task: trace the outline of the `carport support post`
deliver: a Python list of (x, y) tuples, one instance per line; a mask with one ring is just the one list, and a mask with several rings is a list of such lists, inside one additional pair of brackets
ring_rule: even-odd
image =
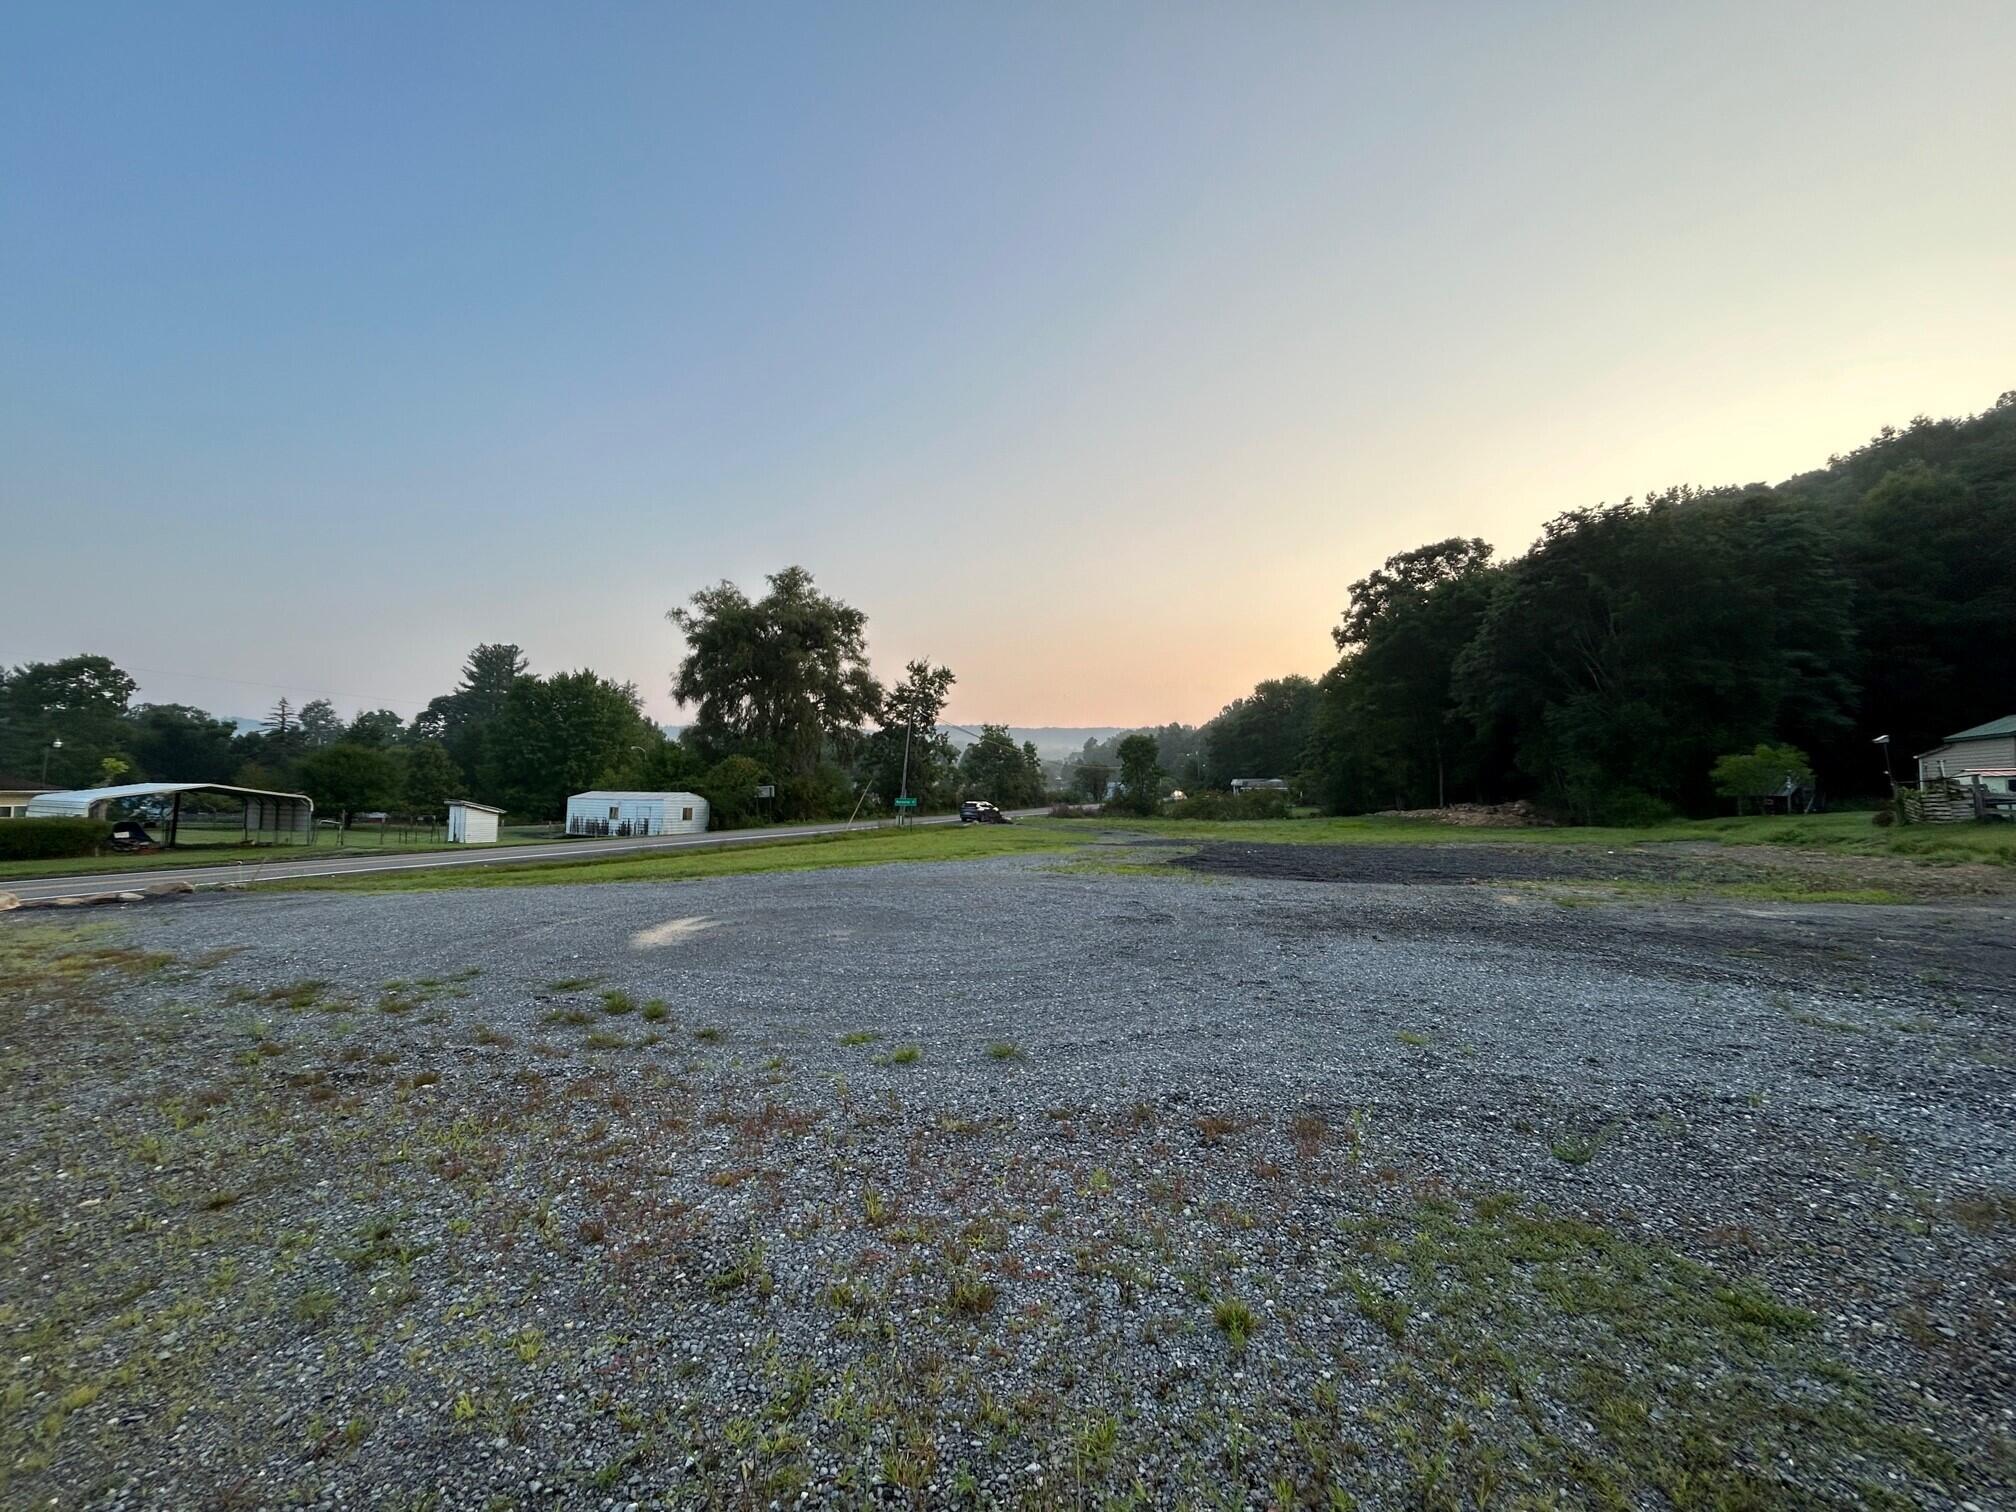
[(182, 798), (181, 792), (173, 795), (169, 820), (167, 846), (172, 849), (176, 846)]

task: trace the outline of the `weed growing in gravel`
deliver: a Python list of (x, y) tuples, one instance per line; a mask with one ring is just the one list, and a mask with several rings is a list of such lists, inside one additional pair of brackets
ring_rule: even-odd
[(641, 1015), (647, 1022), (663, 1022), (669, 1015), (669, 1005), (664, 998), (652, 998), (643, 1003), (640, 1010)]
[(955, 1276), (949, 1291), (948, 1304), (955, 1313), (970, 1316), (982, 1315), (992, 1310), (997, 1297), (997, 1287), (982, 1277), (969, 1272), (963, 1272)]
[(714, 1026), (704, 1026), (693, 1030), (694, 1038), (700, 1042), (712, 1044), (721, 1042), (724, 1037), (723, 1031), (719, 1028)]
[(1290, 1138), (1298, 1155), (1306, 1159), (1312, 1158), (1321, 1152), (1329, 1137), (1329, 1127), (1327, 1121), (1320, 1115), (1313, 1113), (1304, 1113), (1296, 1116), (1290, 1126)]
[(1022, 1054), (1021, 1048), (1016, 1043), (1003, 1041), (990, 1044), (987, 1049), (987, 1054), (996, 1061), (1006, 1061), (1018, 1059)]
[(775, 1283), (765, 1264), (766, 1251), (763, 1243), (759, 1240), (752, 1242), (735, 1264), (709, 1277), (707, 1283), (709, 1291), (718, 1296), (727, 1296), (747, 1287), (760, 1297), (769, 1297)]
[(878, 1058), (878, 1064), (887, 1065), (910, 1065), (916, 1063), (921, 1057), (921, 1047), (914, 1044), (905, 1044), (894, 1049), (886, 1055)]
[(600, 993), (602, 1010), (606, 1015), (617, 1016), (628, 1014), (635, 1010), (636, 1004), (627, 992), (617, 989), (608, 989)]
[(1581, 1165), (1589, 1163), (1599, 1151), (1611, 1132), (1611, 1126), (1607, 1126), (1591, 1134), (1569, 1134), (1558, 1137), (1550, 1145), (1550, 1152), (1557, 1159), (1571, 1165)]
[(547, 984), (547, 991), (558, 993), (564, 993), (582, 990), (593, 986), (600, 978), (593, 976), (581, 976), (558, 979)]
[(880, 1036), (874, 1031), (853, 1031), (839, 1036), (838, 1043), (843, 1046), (850, 1047), (856, 1047), (874, 1042)]
[(1251, 1336), (1258, 1330), (1259, 1321), (1251, 1307), (1242, 1300), (1226, 1297), (1216, 1302), (1213, 1307), (1213, 1322), (1235, 1351), (1243, 1350)]
[(584, 1009), (574, 1006), (552, 1009), (542, 1017), (542, 1022), (551, 1025), (560, 1025), (581, 1026), (592, 1022), (592, 1015)]
[(1433, 1043), (1433, 1036), (1424, 1032), (1407, 1030), (1398, 1032), (1395, 1037), (1397, 1042), (1404, 1046), (1419, 1048), (1428, 1046)]

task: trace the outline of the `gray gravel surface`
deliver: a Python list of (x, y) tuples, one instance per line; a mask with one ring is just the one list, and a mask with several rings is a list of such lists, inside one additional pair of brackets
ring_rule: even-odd
[(2008, 1505), (2012, 1471), (2012, 921), (2006, 907), (1575, 906), (1516, 889), (1074, 873), (1028, 859), (695, 881), (422, 893), (210, 896), (101, 913), (81, 944), (0, 921), (6, 996), (5, 1495), (11, 1505), (622, 1506), (626, 1504), (1467, 1505), (1512, 1502), (1775, 1505)]

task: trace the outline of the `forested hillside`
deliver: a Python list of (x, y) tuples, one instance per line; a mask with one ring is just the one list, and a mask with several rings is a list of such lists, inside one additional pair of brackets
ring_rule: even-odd
[(2016, 711), (2016, 392), (1982, 415), (1956, 420), (1920, 419), (1784, 484), (1693, 490), (1574, 510), (1555, 518), (1525, 555), (1499, 563), (1481, 540), (1445, 540), (1396, 557), (1353, 587), (1336, 639), (1342, 658), (1321, 681), (1302, 775), (1311, 795), (1344, 812), (1532, 795), (1579, 819), (1629, 820), (1671, 806), (1698, 813), (1714, 805), (1708, 774), (1715, 757), (1776, 739), (1808, 751), (1823, 784), (1838, 793), (1878, 791), (1884, 780), (1877, 735), (1891, 734), (1901, 764), (1949, 731)]

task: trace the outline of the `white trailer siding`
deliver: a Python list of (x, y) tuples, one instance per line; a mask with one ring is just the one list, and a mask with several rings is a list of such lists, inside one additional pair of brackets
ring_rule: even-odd
[(459, 800), (449, 802), (447, 814), (447, 839), (454, 843), (482, 844), (495, 843), (498, 837), (498, 828), (502, 810), (490, 806)]
[(710, 816), (706, 799), (689, 792), (640, 792), (590, 791), (569, 797), (565, 824), (569, 835), (652, 835), (705, 832)]

